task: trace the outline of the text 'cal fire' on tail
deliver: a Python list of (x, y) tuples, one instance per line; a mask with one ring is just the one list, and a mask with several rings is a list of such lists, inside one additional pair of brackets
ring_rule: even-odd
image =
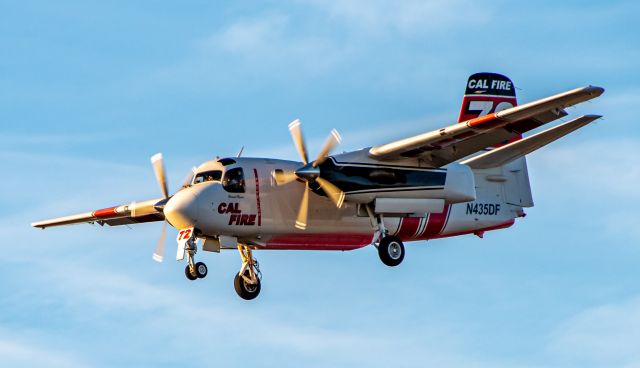
[(468, 79), (458, 120), (458, 122), (462, 122), (509, 108), (517, 106), (517, 101), (514, 83), (507, 77), (502, 74), (481, 72), (471, 75)]

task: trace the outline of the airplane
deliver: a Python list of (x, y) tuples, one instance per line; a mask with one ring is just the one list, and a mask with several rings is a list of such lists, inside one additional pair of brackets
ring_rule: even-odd
[(600, 115), (583, 115), (527, 137), (523, 134), (568, 115), (566, 108), (600, 96), (605, 89), (594, 86), (582, 87), (518, 106), (514, 83), (505, 75), (484, 72), (471, 75), (468, 79), (457, 123), (426, 133), (376, 146), (338, 154), (330, 154), (342, 139), (334, 129), (314, 160), (310, 160), (299, 119), (288, 125), (300, 162), (270, 158), (227, 157), (204, 162), (190, 173), (181, 187), (173, 195), (169, 192), (162, 154), (151, 156), (151, 163), (163, 197), (105, 208), (89, 212), (32, 223), (37, 228), (84, 223), (114, 226), (163, 221), (162, 233), (152, 259), (162, 262), (167, 223), (178, 230), (176, 260), (187, 260), (185, 275), (191, 281), (207, 276), (207, 265), (194, 259), (199, 248), (204, 251), (239, 250), (241, 268), (234, 278), (234, 288), (241, 299), (252, 300), (260, 294), (262, 274), (253, 252), (259, 250), (322, 250), (347, 251), (374, 245), (382, 263), (391, 267), (400, 265), (405, 256), (404, 242), (427, 240), (471, 234), (482, 238), (485, 232), (511, 227), (533, 203), (525, 155), (534, 151), (598, 119)]

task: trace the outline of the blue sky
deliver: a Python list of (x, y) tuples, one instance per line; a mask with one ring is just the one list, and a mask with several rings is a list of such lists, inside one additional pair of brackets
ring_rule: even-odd
[[(115, 1), (2, 2), (0, 16), (0, 162), (2, 166), (0, 223), (3, 251), (0, 256), (0, 362), (11, 367), (157, 367), (191, 363), (201, 366), (298, 366), (581, 367), (640, 366), (640, 289), (638, 285), (640, 174), (636, 161), (640, 146), (636, 109), (640, 102), (638, 2), (541, 1), (523, 4), (504, 1), (294, 1), (164, 3)], [(174, 189), (192, 166), (216, 156), (234, 155), (244, 145), (246, 155), (296, 159), (286, 126), (292, 119), (301, 118), (310, 146), (317, 148), (334, 126), (344, 135), (343, 149), (355, 149), (434, 129), (455, 121), (467, 76), (478, 71), (496, 71), (512, 77), (522, 102), (593, 83), (608, 89), (601, 99), (571, 109), (570, 114), (601, 113), (605, 119), (529, 156), (535, 206), (509, 230), (489, 233), (482, 239), (471, 236), (410, 244), (404, 263), (395, 270), (382, 266), (373, 247), (351, 252), (258, 252), (264, 276), (262, 295), (250, 304), (238, 299), (231, 283), (240, 262), (236, 252), (204, 255), (210, 274), (203, 282), (187, 282), (180, 262), (155, 263), (150, 259), (162, 226), (151, 223), (127, 229), (78, 226), (41, 231), (29, 228), (30, 221), (159, 196), (148, 157), (163, 151)]]

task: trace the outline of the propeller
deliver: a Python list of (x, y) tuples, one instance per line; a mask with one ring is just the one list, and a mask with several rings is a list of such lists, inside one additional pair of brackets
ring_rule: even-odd
[(163, 257), (166, 240), (167, 221), (163, 221), (163, 226), (162, 228), (160, 237), (153, 255), (151, 258), (157, 262), (161, 262), (163, 261)]
[(337, 187), (325, 179), (320, 177), (321, 173), (319, 167), (329, 156), (331, 152), (341, 141), (341, 137), (337, 131), (333, 129), (313, 162), (309, 162), (307, 150), (304, 138), (302, 133), (300, 120), (297, 119), (289, 124), (289, 129), (292, 136), (295, 147), (304, 165), (295, 171), (291, 172), (279, 172), (275, 173), (275, 179), (278, 184), (285, 184), (299, 179), (305, 182), (305, 186), (295, 224), (296, 228), (303, 230), (307, 227), (310, 185), (317, 184), (334, 204), (338, 208), (342, 207), (346, 195)]
[[(160, 152), (151, 157), (151, 162), (157, 182), (163, 195), (163, 199), (154, 205), (154, 208), (159, 212), (163, 212), (166, 204), (171, 197), (169, 194), (166, 172), (164, 164), (163, 156)], [(152, 259), (158, 262), (162, 262), (166, 240), (167, 224), (165, 219), (161, 232), (160, 237), (153, 255)], [(187, 186), (192, 182), (196, 169), (194, 166), (186, 177), (179, 191)]]
[(151, 157), (151, 161), (156, 179), (159, 185), (163, 195), (165, 199), (169, 198), (168, 191), (168, 186), (165, 173), (165, 170), (162, 153), (157, 153)]

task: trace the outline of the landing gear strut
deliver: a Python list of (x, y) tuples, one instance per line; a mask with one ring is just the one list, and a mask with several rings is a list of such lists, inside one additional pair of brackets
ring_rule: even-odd
[(375, 229), (374, 241), (373, 244), (377, 247), (380, 260), (386, 265), (392, 267), (398, 266), (403, 261), (405, 254), (405, 249), (403, 243), (400, 238), (396, 236), (388, 235), (388, 231), (385, 226), (383, 216), (382, 214), (374, 214), (374, 213), (370, 205), (366, 205), (366, 209), (371, 221), (372, 225)]
[(194, 257), (197, 251), (197, 245), (194, 237), (191, 237), (186, 243), (185, 249), (188, 259), (188, 263), (185, 269), (185, 276), (190, 280), (195, 280), (199, 278), (203, 278), (207, 276), (208, 270), (206, 264), (202, 262), (195, 262)]
[(258, 262), (252, 255), (252, 250), (245, 245), (238, 245), (238, 250), (242, 260), (242, 265), (240, 271), (235, 275), (234, 282), (234, 287), (238, 295), (245, 300), (251, 300), (255, 298), (259, 295), (261, 288), (261, 274)]

